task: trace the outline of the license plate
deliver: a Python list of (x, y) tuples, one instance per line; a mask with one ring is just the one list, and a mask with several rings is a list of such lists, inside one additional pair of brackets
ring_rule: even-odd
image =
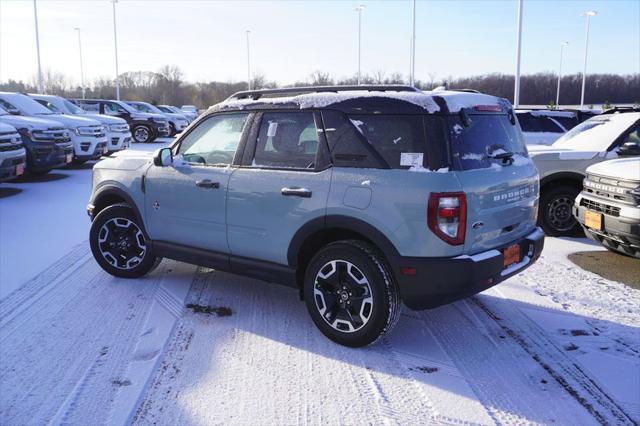
[(66, 157), (66, 163), (71, 163), (73, 160), (73, 154), (67, 154)]
[(517, 243), (513, 245), (508, 247), (503, 251), (503, 266), (506, 267), (512, 264), (516, 263), (520, 261), (520, 247)]
[(596, 212), (590, 211), (586, 210), (588, 211), (585, 211), (585, 225), (590, 228), (595, 229), (600, 231), (602, 227), (602, 214)]
[(22, 176), (20, 175), (24, 174), (24, 164), (20, 164), (16, 166), (15, 173), (16, 176)]

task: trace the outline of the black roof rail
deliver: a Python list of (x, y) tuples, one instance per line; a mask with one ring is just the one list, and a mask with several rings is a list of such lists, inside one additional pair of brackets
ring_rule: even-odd
[(602, 114), (610, 114), (628, 112), (640, 112), (640, 107), (630, 106), (615, 106), (608, 109), (604, 110), (603, 110)]
[(446, 90), (458, 92), (475, 93), (481, 93), (480, 91), (473, 89), (467, 89), (464, 88), (460, 89), (448, 89)]
[(407, 92), (420, 92), (420, 90), (412, 86), (400, 85), (343, 85), (341, 86), (323, 86), (295, 87), (272, 89), (267, 89), (244, 91), (238, 92), (230, 96), (227, 100), (238, 99), (249, 99), (257, 100), (266, 95), (304, 94), (311, 93), (335, 93), (343, 91), (384, 91)]

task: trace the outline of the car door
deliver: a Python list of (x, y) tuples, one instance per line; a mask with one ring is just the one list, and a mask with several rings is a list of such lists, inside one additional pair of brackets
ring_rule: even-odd
[(281, 111), (277, 112), (265, 112), (256, 117), (252, 136), (247, 142), (243, 157), (243, 166), (234, 171), (229, 182), (227, 204), (227, 235), (232, 256), (255, 259), (287, 265), (287, 252), (293, 236), (306, 223), (325, 216), (331, 176), (325, 139), (321, 130), (320, 114), (307, 111)]
[(148, 169), (145, 180), (145, 202), (148, 232), (151, 240), (164, 242), (222, 253), (228, 253), (225, 216), (227, 187), (232, 170), (231, 165), (237, 149), (244, 134), (244, 129), (249, 117), (249, 113), (230, 113), (213, 115), (201, 122), (178, 141), (174, 149), (174, 162), (168, 166), (152, 166)]

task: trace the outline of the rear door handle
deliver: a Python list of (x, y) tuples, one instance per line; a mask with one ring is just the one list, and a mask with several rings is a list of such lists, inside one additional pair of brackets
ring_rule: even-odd
[(294, 196), (306, 198), (311, 198), (312, 194), (312, 191), (308, 189), (299, 187), (286, 187), (281, 189), (281, 194), (284, 196)]
[(196, 181), (195, 185), (198, 187), (212, 189), (218, 189), (220, 185), (219, 186), (219, 182), (212, 182), (212, 181), (208, 179), (203, 179), (205, 180)]

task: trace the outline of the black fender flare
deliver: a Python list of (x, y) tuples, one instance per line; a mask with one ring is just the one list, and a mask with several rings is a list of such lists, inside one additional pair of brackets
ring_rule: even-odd
[[(141, 225), (144, 226), (144, 221), (139, 209), (132, 197), (123, 190), (117, 187), (113, 186), (106, 186), (97, 190), (97, 191), (92, 198), (91, 202), (96, 208), (105, 197), (114, 196), (121, 198), (130, 206), (133, 211), (136, 218)], [(94, 211), (91, 218), (93, 220), (97, 213)]]
[(394, 258), (399, 257), (399, 253), (391, 241), (379, 230), (370, 224), (360, 219), (348, 216), (340, 215), (328, 215), (313, 219), (304, 224), (294, 235), (289, 245), (287, 256), (288, 264), (293, 267), (297, 267), (297, 260), (298, 254), (301, 248), (310, 236), (324, 229), (341, 228), (361, 234), (373, 242), (383, 253), (389, 262)]
[(581, 185), (583, 180), (586, 176), (585, 175), (577, 172), (565, 171), (567, 172), (559, 172), (551, 174), (546, 176), (540, 180), (540, 189), (546, 185), (551, 182), (558, 180), (569, 180), (579, 182)]

